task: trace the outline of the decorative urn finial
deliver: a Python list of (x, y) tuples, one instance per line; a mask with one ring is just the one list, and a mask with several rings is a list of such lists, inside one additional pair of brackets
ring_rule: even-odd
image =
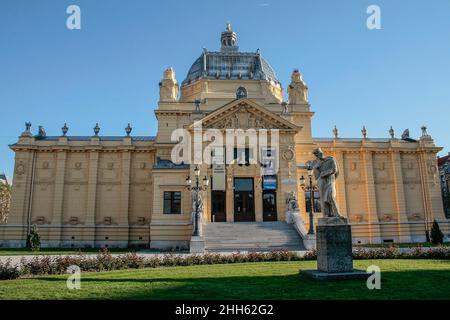
[(93, 128), (95, 136), (99, 136), (98, 135), (100, 131), (100, 128), (98, 123), (95, 124), (97, 125)]
[(62, 132), (62, 136), (66, 137), (64, 136), (66, 136), (69, 129), (66, 123), (63, 124), (65, 125), (61, 128)]
[(133, 128), (130, 126), (130, 123), (128, 123), (127, 128), (126, 126), (125, 130), (127, 137), (129, 137), (131, 133)]

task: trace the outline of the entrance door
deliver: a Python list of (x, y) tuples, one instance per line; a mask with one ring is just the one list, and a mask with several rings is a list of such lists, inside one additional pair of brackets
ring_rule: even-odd
[(253, 182), (253, 178), (234, 178), (234, 221), (238, 222), (249, 221), (255, 221), (254, 195)]
[(224, 191), (212, 191), (211, 196), (211, 209), (212, 207), (211, 214), (211, 221), (214, 222), (226, 222), (226, 192)]
[(272, 190), (264, 190), (262, 195), (263, 207), (263, 221), (277, 221), (276, 199), (276, 191)]

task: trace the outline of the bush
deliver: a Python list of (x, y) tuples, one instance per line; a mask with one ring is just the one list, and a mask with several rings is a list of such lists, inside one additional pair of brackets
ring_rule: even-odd
[(0, 280), (9, 280), (18, 278), (20, 275), (20, 271), (18, 267), (16, 265), (12, 265), (10, 259), (9, 259), (4, 263), (0, 261)]
[(31, 249), (33, 251), (39, 251), (40, 249), (41, 244), (40, 240), (40, 236), (38, 232), (37, 228), (35, 224), (33, 224), (31, 229), (27, 236), (26, 245), (26, 247)]
[(439, 244), (443, 244), (444, 235), (443, 234), (440, 229), (438, 224), (436, 220), (434, 220), (433, 223), (431, 231), (431, 242), (436, 245)]

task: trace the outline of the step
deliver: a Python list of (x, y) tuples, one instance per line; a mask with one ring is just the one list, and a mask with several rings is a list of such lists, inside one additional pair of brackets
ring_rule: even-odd
[(206, 224), (203, 228), (203, 233), (205, 240), (205, 250), (210, 251), (267, 251), (284, 249), (294, 251), (305, 250), (302, 239), (293, 226), (286, 223), (278, 222), (241, 222), (229, 223), (223, 222)]

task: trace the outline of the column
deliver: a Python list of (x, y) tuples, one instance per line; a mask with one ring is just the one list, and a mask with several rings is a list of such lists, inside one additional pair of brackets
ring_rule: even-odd
[(262, 188), (260, 180), (261, 176), (254, 176), (254, 191), (255, 211), (255, 221), (260, 222), (264, 221), (263, 220), (263, 216), (262, 195)]
[(368, 228), (370, 240), (371, 243), (381, 243), (381, 238), (379, 222), (377, 208), (373, 169), (373, 157), (371, 151), (362, 151), (364, 172), (365, 176), (366, 194), (366, 202), (368, 217)]
[(391, 156), (392, 172), (394, 187), (394, 201), (397, 213), (398, 231), (398, 242), (410, 242), (411, 240), (407, 214), (406, 209), (406, 202), (405, 197), (403, 177), (400, 152), (392, 151)]
[(226, 221), (229, 222), (234, 222), (234, 191), (233, 184), (234, 186), (233, 176), (231, 175), (227, 175), (226, 188)]

